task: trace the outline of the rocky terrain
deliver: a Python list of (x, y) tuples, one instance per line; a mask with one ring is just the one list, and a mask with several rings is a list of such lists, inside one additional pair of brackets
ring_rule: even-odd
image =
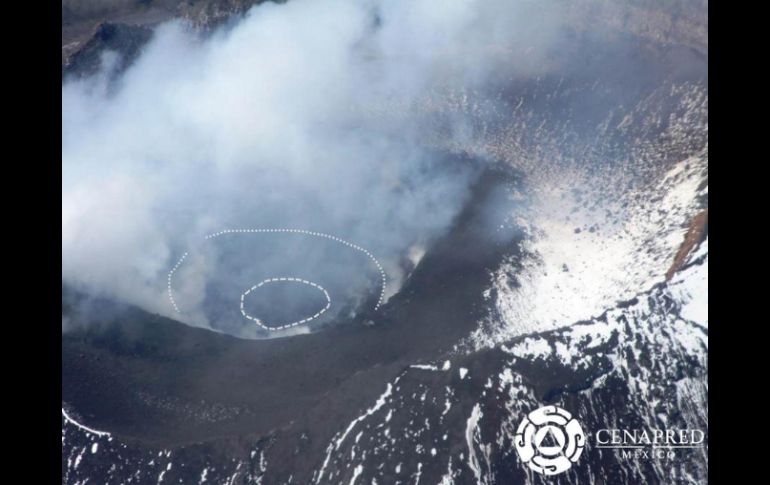
[(134, 38), (139, 37), (151, 27), (168, 20), (176, 18), (183, 18), (202, 29), (209, 29), (225, 21), (232, 16), (245, 12), (251, 6), (261, 2), (257, 0), (116, 0), (106, 1), (62, 0), (62, 64), (66, 70), (82, 51), (92, 49), (95, 44), (114, 48), (117, 42), (124, 48), (133, 43)]
[[(375, 113), (421, 120), (423, 143), (446, 156), (488, 164), (449, 232), (432, 246), (399, 289), (378, 312), (356, 316), (322, 332), (283, 339), (245, 340), (189, 326), (107, 299), (89, 297), (63, 285), (62, 390), (62, 483), (378, 483), (608, 483), (707, 484), (709, 443), (662, 458), (624, 457), (620, 451), (595, 447), (590, 438), (581, 459), (567, 472), (549, 479), (533, 472), (516, 457), (516, 428), (529, 411), (551, 403), (575, 415), (588, 435), (603, 427), (708, 429), (708, 84), (707, 3), (698, 1), (609, 3), (581, 0), (564, 9), (574, 28), (574, 50), (552, 54), (561, 71), (529, 79), (495, 79), (495, 94), (436, 88), (417, 104), (366, 107)], [(157, 22), (183, 16), (203, 32), (242, 13), (253, 1), (63, 2), (62, 75), (86, 77), (99, 68), (104, 52), (116, 51), (123, 71), (139, 55)], [(472, 122), (472, 136), (452, 137), (442, 122), (460, 113)], [(493, 234), (478, 228), (497, 227)]]
[[(62, 65), (66, 70), (82, 50), (103, 38), (103, 29), (122, 29), (122, 33), (118, 38), (130, 43), (134, 31), (138, 32), (164, 21), (176, 18), (185, 19), (198, 29), (209, 30), (246, 11), (264, 0), (116, 0), (106, 1), (62, 0)], [(708, 50), (707, 19), (708, 0), (682, 0), (668, 4), (662, 9), (659, 2), (638, 0), (616, 3), (601, 2), (596, 0), (582, 0), (575, 2), (566, 2), (563, 9), (573, 25), (585, 28), (597, 23), (619, 32), (629, 33), (662, 44), (685, 45), (706, 54)]]
[(557, 404), (577, 414), (586, 429), (598, 429), (610, 423), (631, 427), (675, 427), (708, 429), (708, 338), (707, 321), (693, 320), (686, 308), (703, 304), (702, 294), (690, 288), (702, 281), (708, 267), (707, 239), (674, 280), (661, 284), (591, 319), (560, 329), (517, 338), (491, 349), (469, 354), (449, 355), (446, 360), (405, 366), (394, 379), (385, 383), (381, 395), (331, 434), (318, 431), (318, 423), (330, 419), (324, 404), (282, 429), (266, 435), (218, 440), (178, 447), (150, 447), (115, 436), (85, 431), (63, 417), (63, 482), (80, 483), (97, 476), (110, 483), (348, 483), (538, 483), (706, 483), (708, 448), (678, 451), (677, 458), (664, 461), (621, 458), (618, 451), (588, 448), (579, 465), (560, 477), (545, 479), (527, 470), (516, 457), (513, 442), (516, 427), (523, 414), (543, 403)]

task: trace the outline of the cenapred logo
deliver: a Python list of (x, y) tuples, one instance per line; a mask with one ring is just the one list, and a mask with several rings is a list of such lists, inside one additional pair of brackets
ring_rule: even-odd
[(556, 406), (548, 405), (530, 412), (518, 427), (514, 442), (519, 456), (533, 471), (546, 475), (556, 475), (568, 470), (579, 458), (583, 451), (586, 441), (585, 435), (581, 426), (568, 412)]

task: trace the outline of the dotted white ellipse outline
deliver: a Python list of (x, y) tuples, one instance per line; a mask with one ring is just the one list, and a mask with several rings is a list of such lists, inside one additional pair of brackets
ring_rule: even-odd
[[(329, 295), (325, 288), (311, 281), (299, 278), (291, 277), (278, 277), (264, 280), (253, 286), (247, 290), (241, 295), (240, 302), (240, 310), (243, 316), (248, 319), (253, 321), (258, 325), (263, 328), (270, 331), (286, 329), (305, 323), (307, 323), (319, 317), (329, 309), (331, 305), (331, 300)], [(322, 292), (326, 299), (326, 306), (310, 317), (305, 318), (279, 326), (270, 326), (266, 325), (259, 319), (250, 315), (245, 311), (244, 304), (245, 297), (253, 291), (267, 284), (276, 282), (295, 282), (305, 284), (314, 287)]]
[(77, 421), (68, 413), (62, 405), (61, 411), (65, 421), (69, 422), (87, 433), (90, 433), (100, 437), (105, 436), (110, 437), (111, 435), (109, 432), (101, 431), (88, 427)]
[(188, 252), (185, 252), (177, 262), (171, 270), (168, 275), (167, 282), (167, 286), (169, 299), (176, 313), (181, 313), (178, 307), (173, 295), (172, 284), (172, 279), (173, 275), (179, 267), (184, 261), (188, 255)]
[[(262, 228), (260, 229), (228, 229), (206, 235), (204, 239), (212, 239), (227, 234), (262, 233), (285, 233), (300, 234), (333, 240), (346, 246), (363, 253), (374, 263), (380, 275), (381, 283), (381, 287), (377, 302), (374, 307), (375, 312), (383, 303), (387, 282), (387, 278), (384, 269), (378, 260), (367, 249), (343, 239), (326, 233), (299, 229), (279, 228)], [(170, 271), (167, 278), (167, 290), (170, 302), (176, 313), (181, 313), (174, 297), (172, 283), (174, 274), (185, 260), (190, 252), (185, 252)], [(267, 327), (263, 325), (261, 327), (271, 330), (278, 330), (280, 327)]]

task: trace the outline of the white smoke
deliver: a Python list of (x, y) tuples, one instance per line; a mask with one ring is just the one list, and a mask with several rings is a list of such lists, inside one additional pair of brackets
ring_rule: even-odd
[[(541, 69), (558, 20), (538, 2), (425, 1), (292, 0), (285, 4), (266, 3), (253, 8), (233, 26), (203, 38), (178, 21), (160, 26), (136, 62), (116, 79), (113, 71), (115, 54), (105, 55), (102, 72), (93, 77), (64, 83), (62, 111), (62, 237), (63, 281), (88, 292), (112, 297), (162, 314), (174, 315), (166, 297), (166, 275), (180, 253), (207, 233), (231, 227), (293, 227), (336, 234), (370, 249), (383, 263), (396, 288), (403, 277), (402, 263), (445, 231), (464, 202), (477, 170), (471, 164), (451, 161), (425, 147), (426, 119), (412, 120), (387, 107), (414, 105), (430, 91), (447, 87), (483, 87), (488, 78)], [(456, 137), (468, 129), (462, 119), (434, 120)], [(534, 19), (532, 9), (539, 4), (541, 15)], [(203, 284), (187, 285), (202, 293)]]

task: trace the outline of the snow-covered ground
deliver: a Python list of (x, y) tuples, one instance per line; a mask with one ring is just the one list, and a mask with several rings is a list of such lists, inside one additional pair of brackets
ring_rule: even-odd
[[(693, 318), (692, 307), (706, 308), (706, 292), (683, 290), (700, 287), (707, 269), (707, 242), (703, 243), (691, 261), (692, 265), (670, 282), (663, 283), (584, 322), (553, 331), (515, 338), (483, 354), (458, 355), (451, 365), (413, 365), (392, 382), (373, 405), (331, 440), (316, 483), (346, 482), (351, 476), (360, 483), (414, 483), (423, 476), (441, 477), (441, 483), (548, 483), (538, 475), (532, 473), (516, 458), (513, 443), (519, 421), (546, 399), (570, 410), (589, 435), (601, 428), (631, 421), (636, 427), (668, 429), (682, 428), (707, 430), (707, 365), (708, 339), (707, 322)], [(666, 461), (625, 458), (619, 453), (596, 448), (589, 437), (585, 456), (557, 483), (593, 483), (598, 475), (613, 483), (702, 483), (707, 472), (707, 446), (686, 451), (686, 458)], [(459, 373), (450, 371), (457, 365)]]
[[(600, 194), (586, 194), (585, 186), (601, 192), (600, 181), (580, 183), (583, 193), (574, 191), (576, 177), (565, 176), (537, 189), (533, 202), (513, 223), (523, 226), (528, 235), (522, 248), (524, 255), (522, 259), (512, 257), (494, 273), (494, 285), (485, 294), (497, 311), (489, 322), (473, 336), (477, 346), (488, 346), (525, 333), (542, 331), (589, 319), (612, 307), (616, 302), (630, 298), (664, 280), (693, 218), (702, 207), (701, 199), (707, 195), (707, 160), (706, 156), (688, 158), (673, 166), (656, 184), (632, 191), (620, 198), (602, 198)], [(687, 291), (707, 291), (707, 268), (700, 268), (697, 276), (689, 279)], [(690, 304), (688, 312), (707, 313), (707, 304)], [(589, 205), (583, 202), (586, 197), (600, 202)]]
[(669, 283), (670, 290), (682, 304), (682, 317), (708, 328), (708, 238), (690, 256), (683, 270), (676, 274)]

